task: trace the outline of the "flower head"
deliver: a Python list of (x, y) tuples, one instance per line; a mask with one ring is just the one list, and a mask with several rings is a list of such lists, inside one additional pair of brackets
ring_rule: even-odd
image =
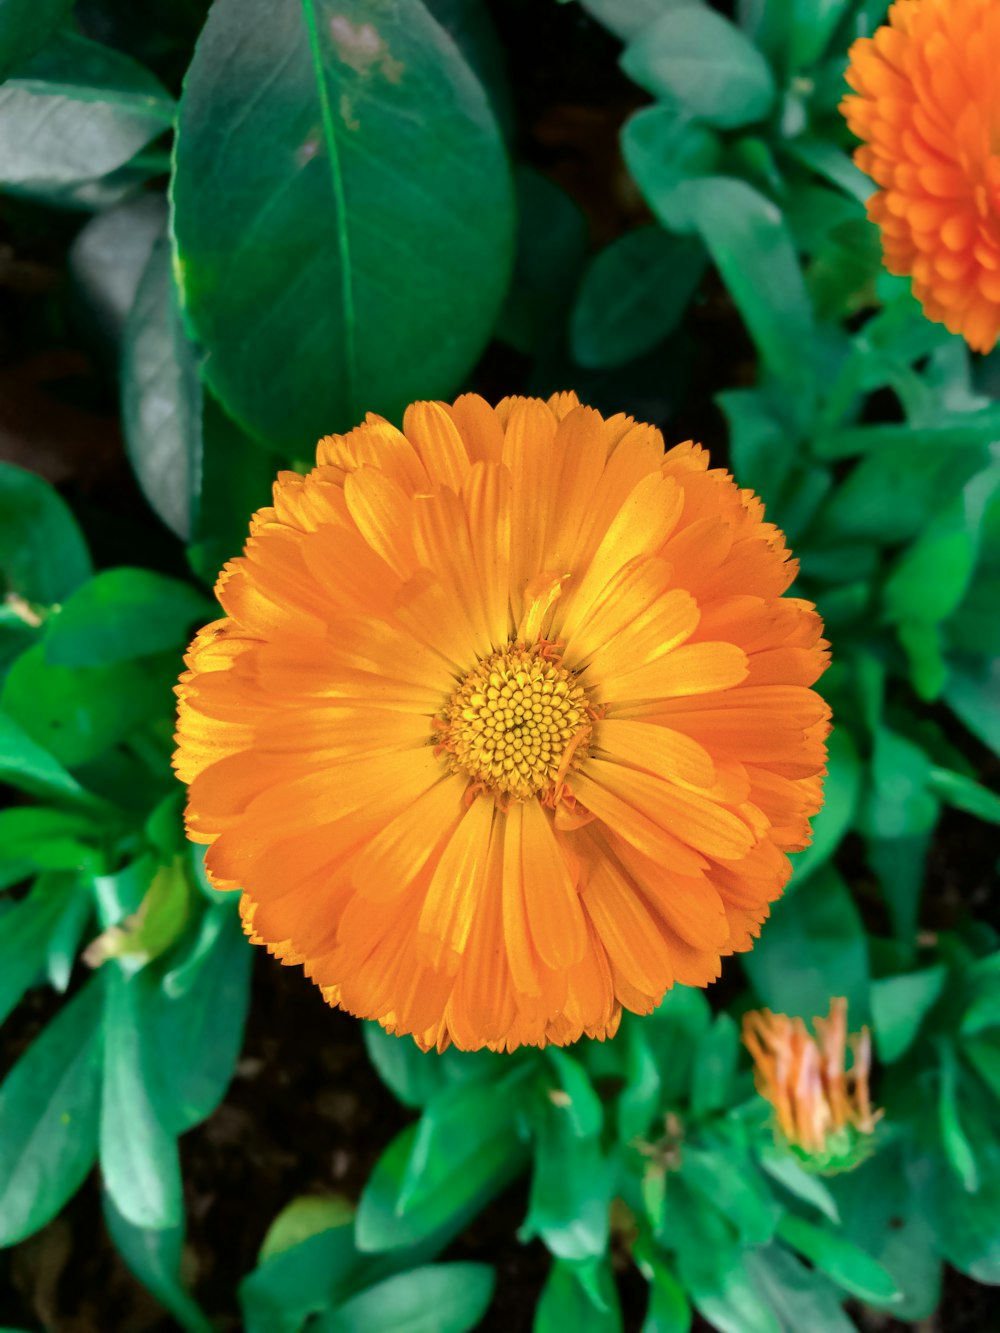
[[(753, 1058), (758, 1091), (774, 1108), (780, 1136), (807, 1164), (824, 1172), (852, 1168), (869, 1153), (875, 1125), (882, 1112), (872, 1110), (868, 1083), (871, 1055), (870, 1037), (867, 1029), (847, 1037), (847, 1000), (841, 997), (832, 999), (828, 1019), (814, 1018), (815, 1038), (809, 1034), (802, 1020), (765, 1010), (748, 1012), (743, 1019), (743, 1040)], [(851, 1069), (845, 1068), (848, 1047), (853, 1054)]]
[(855, 152), (856, 162), (880, 187), (868, 204), (869, 217), (880, 226), (886, 267), (894, 274), (912, 275), (914, 292), (929, 318), (964, 336), (974, 351), (991, 351), (1000, 332), (1000, 78), (1000, 10), (993, 0), (896, 0), (889, 10), (889, 24), (851, 46), (847, 81), (858, 95), (845, 97), (842, 108), (852, 131), (866, 143)]
[(401, 432), (376, 416), (346, 435), (323, 438), (313, 472), (280, 474), (271, 507), (255, 514), (244, 556), (227, 565), (216, 588), (225, 616), (196, 635), (181, 683), (176, 771), (190, 787), (187, 822), (191, 838), (209, 844), (205, 866), (219, 887), (241, 889), (246, 930), (286, 962), (302, 963), (328, 1000), (427, 1045), (508, 1048), (613, 1034), (623, 1007), (648, 1013), (674, 982), (704, 986), (720, 973), (720, 956), (749, 948), (790, 870), (785, 852), (804, 846), (820, 800), (829, 709), (810, 688), (828, 659), (814, 607), (783, 595), (796, 572), (780, 531), (764, 520), (762, 504), (689, 442), (664, 453), (660, 432), (619, 415), (606, 420), (566, 393), (549, 400), (506, 399), (495, 410), (476, 396), (410, 406)]

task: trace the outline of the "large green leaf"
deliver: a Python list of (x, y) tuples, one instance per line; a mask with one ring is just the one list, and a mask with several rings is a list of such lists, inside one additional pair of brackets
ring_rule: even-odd
[(202, 592), (187, 584), (146, 569), (122, 567), (99, 573), (69, 598), (59, 613), (50, 621), (45, 643), (46, 661), (57, 666), (80, 668), (105, 666), (178, 648), (186, 644), (192, 628), (209, 617), (213, 608)]
[(33, 1233), (52, 1219), (81, 1184), (96, 1158), (101, 1074), (100, 1045), (101, 984), (95, 979), (67, 1004), (26, 1051), (8, 1075), (0, 1091), (0, 1245), (10, 1245)]
[(18, 789), (40, 796), (67, 800), (74, 804), (95, 805), (95, 801), (64, 767), (62, 763), (45, 749), (12, 717), (5, 712), (0, 712), (0, 779)]
[(61, 602), (91, 575), (91, 562), (85, 541), (69, 509), (58, 493), (47, 483), (32, 473), (7, 463), (0, 463), (0, 571), (8, 588), (30, 603), (49, 605)]
[(57, 28), (72, 4), (72, 0), (0, 0), (0, 79), (6, 78), (10, 71), (37, 51)]
[(202, 458), (202, 389), (198, 377), (195, 352), (182, 326), (168, 238), (164, 237), (153, 247), (124, 329), (121, 372), (123, 425), (129, 460), (145, 496), (162, 520), (183, 540), (191, 536), (200, 486)]
[(186, 1333), (212, 1333), (215, 1326), (203, 1313), (188, 1291), (181, 1274), (184, 1236), (183, 1228), (151, 1229), (134, 1226), (118, 1210), (106, 1192), (103, 1197), (104, 1218), (115, 1247), (130, 1270), (173, 1316)]
[(88, 333), (92, 328), (111, 358), (116, 356), (127, 318), (154, 245), (164, 232), (167, 219), (166, 199), (161, 193), (145, 192), (91, 218), (77, 234), (68, 252), (69, 269)]
[(177, 261), (183, 304), (195, 335), (208, 351), (204, 374), (226, 408), (253, 433), (301, 456), (320, 434), (354, 425), (368, 408), (396, 418), (411, 399), (449, 395), (478, 355), (493, 325), (509, 272), (513, 233), (512, 189), (499, 134), (482, 89), (452, 42), (416, 0), (216, 0), (194, 56), (182, 98), (173, 192)]
[(699, 118), (724, 128), (735, 128), (765, 117), (775, 98), (775, 82), (765, 58), (738, 28), (713, 10), (690, 5), (673, 8), (648, 27), (644, 27), (622, 56), (622, 67), (632, 80), (655, 96), (678, 103)]
[(68, 32), (61, 33), (0, 88), (0, 184), (29, 193), (91, 181), (114, 171), (172, 124), (175, 104), (155, 77), (123, 53)]

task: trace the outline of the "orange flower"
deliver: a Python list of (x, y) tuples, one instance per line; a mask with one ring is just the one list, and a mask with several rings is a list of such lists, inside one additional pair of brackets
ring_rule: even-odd
[(402, 433), (375, 415), (347, 435), (323, 438), (311, 474), (281, 473), (271, 507), (255, 514), (244, 557), (227, 564), (216, 589), (226, 616), (199, 632), (179, 692), (178, 774), (190, 787), (187, 821), (191, 838), (210, 844), (205, 865), (219, 887), (242, 889), (247, 931), (285, 961), (301, 963), (329, 1001), (430, 1046), (509, 1048), (614, 1034), (623, 1007), (648, 1013), (674, 982), (703, 986), (719, 975), (721, 955), (749, 948), (790, 870), (784, 852), (804, 846), (820, 799), (829, 709), (810, 688), (828, 659), (814, 607), (783, 596), (797, 568), (761, 503), (689, 442), (664, 453), (660, 432), (620, 415), (606, 420), (565, 393), (549, 401), (506, 399), (494, 410), (476, 395), (408, 408)]
[(914, 292), (928, 317), (963, 335), (973, 350), (990, 352), (1000, 332), (1000, 77), (1000, 7), (992, 0), (898, 0), (889, 10), (889, 24), (851, 47), (847, 80), (860, 96), (846, 96), (841, 106), (852, 131), (866, 143), (855, 151), (855, 161), (880, 187), (868, 204), (869, 217), (880, 226), (886, 267), (894, 274), (912, 275)]
[[(841, 997), (832, 999), (828, 1019), (814, 1018), (814, 1027), (820, 1042), (810, 1036), (802, 1020), (765, 1010), (748, 1012), (743, 1019), (743, 1040), (754, 1061), (757, 1090), (775, 1109), (778, 1127), (784, 1140), (812, 1166), (831, 1171), (851, 1168), (868, 1154), (875, 1125), (882, 1113), (872, 1111), (868, 1082), (872, 1049), (867, 1028), (847, 1037), (847, 1000)], [(851, 1070), (845, 1068), (848, 1045), (853, 1057)]]

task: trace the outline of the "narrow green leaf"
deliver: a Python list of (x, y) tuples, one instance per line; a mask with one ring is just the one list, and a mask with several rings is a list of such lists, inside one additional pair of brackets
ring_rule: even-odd
[(49, 938), (72, 901), (83, 891), (73, 875), (50, 874), (39, 878), (31, 894), (4, 915), (0, 943), (0, 1023), (6, 1020), (30, 985), (39, 978), (46, 962)]
[(766, 1145), (758, 1150), (758, 1160), (763, 1170), (794, 1197), (809, 1204), (827, 1217), (836, 1225), (840, 1220), (836, 1201), (827, 1186), (819, 1177), (803, 1168), (787, 1148)]
[(145, 496), (161, 519), (182, 539), (189, 539), (196, 521), (202, 471), (202, 391), (198, 375), (195, 352), (182, 327), (177, 290), (171, 264), (169, 239), (162, 237), (152, 249), (124, 329), (121, 373), (123, 426), (129, 460)]
[(886, 1302), (898, 1296), (898, 1288), (886, 1270), (851, 1242), (789, 1213), (784, 1215), (778, 1225), (778, 1233), (781, 1238), (847, 1291), (863, 1300)]
[(969, 730), (1000, 756), (1000, 662), (986, 664), (982, 671), (966, 665), (961, 669), (953, 669), (944, 691), (944, 699)]
[(40, 746), (7, 712), (0, 712), (0, 779), (14, 787), (41, 797), (66, 800), (87, 805), (95, 805), (95, 801), (57, 759)]
[(692, 1116), (701, 1118), (723, 1110), (729, 1103), (730, 1092), (738, 1061), (740, 1046), (739, 1029), (729, 1014), (721, 1013), (716, 1018), (710, 1030), (700, 1041), (695, 1058), (690, 1099)]
[(417, 0), (386, 0), (375, 14), (367, 0), (216, 0), (196, 49), (181, 104), (173, 193), (177, 270), (186, 317), (208, 354), (203, 373), (227, 410), (253, 434), (300, 456), (319, 435), (353, 426), (366, 408), (396, 418), (410, 400), (452, 394), (488, 337), (506, 287), (513, 247), (512, 192), (501, 139), (482, 88), (453, 43)]
[(45, 643), (46, 660), (57, 666), (78, 667), (105, 666), (185, 646), (193, 627), (209, 617), (213, 608), (201, 592), (189, 585), (145, 569), (117, 568), (97, 574), (69, 598), (58, 615), (50, 622)]
[(827, 774), (824, 780), (824, 801), (822, 809), (812, 820), (813, 837), (810, 846), (792, 856), (793, 874), (787, 891), (798, 890), (834, 853), (850, 827), (854, 817), (861, 785), (862, 765), (855, 744), (845, 726), (835, 727), (828, 740)]
[(959, 1108), (958, 1087), (959, 1067), (954, 1045), (950, 1040), (942, 1038), (938, 1043), (940, 1062), (940, 1090), (938, 1108), (942, 1140), (948, 1162), (968, 1193), (975, 1193), (980, 1187), (981, 1175), (972, 1143), (962, 1124)]
[(667, 101), (675, 101), (706, 122), (730, 129), (765, 118), (775, 98), (775, 83), (765, 58), (736, 26), (711, 9), (689, 6), (672, 9), (640, 32), (621, 57), (625, 73), (647, 91)]
[(215, 1326), (204, 1314), (186, 1287), (181, 1274), (184, 1234), (182, 1228), (160, 1229), (141, 1228), (132, 1224), (119, 1212), (110, 1196), (106, 1192), (102, 1199), (105, 1222), (115, 1247), (129, 1269), (187, 1333), (211, 1333)]
[(319, 1321), (319, 1333), (466, 1333), (480, 1323), (492, 1298), (495, 1279), (493, 1270), (485, 1264), (450, 1263), (425, 1266), (389, 1277), (353, 1297)]
[(697, 197), (694, 185), (700, 178), (712, 175), (717, 170), (721, 154), (721, 144), (716, 134), (672, 105), (657, 105), (641, 109), (629, 118), (622, 130), (621, 143), (623, 157), (636, 184), (653, 213), (665, 228), (677, 232), (694, 231), (695, 221), (692, 206)]
[(702, 245), (691, 238), (675, 237), (656, 226), (638, 228), (613, 242), (592, 260), (579, 287), (571, 324), (571, 343), (574, 358), (585, 367), (609, 367), (622, 365), (654, 347), (676, 328), (700, 283), (706, 263)]
[(154, 1096), (153, 1010), (156, 1002), (152, 978), (145, 971), (128, 978), (112, 963), (107, 970), (104, 1024), (104, 1075), (100, 1125), (101, 1165), (105, 1186), (116, 1209), (135, 1227), (157, 1229), (179, 1228), (184, 1220), (180, 1171), (176, 1140), (162, 1118)]
[(777, 1244), (753, 1249), (747, 1254), (745, 1262), (752, 1281), (789, 1333), (796, 1333), (800, 1330), (815, 1330), (824, 1333), (855, 1333), (855, 1325), (842, 1310), (836, 1290), (822, 1275), (805, 1267), (788, 1251)]
[(48, 187), (77, 185), (106, 175), (125, 165), (144, 146), (171, 126), (175, 104), (157, 79), (128, 56), (64, 30), (0, 87), (0, 183), (26, 193), (44, 192)]
[(32, 473), (8, 463), (0, 462), (0, 569), (8, 589), (27, 601), (45, 606), (60, 603), (91, 576), (91, 562), (85, 541), (67, 505), (50, 485)]
[(928, 776), (928, 787), (944, 803), (966, 812), (981, 820), (995, 824), (1000, 823), (1000, 797), (968, 776), (935, 766), (930, 769)]
[[(570, 1328), (576, 1333), (623, 1333), (622, 1316), (613, 1279), (606, 1262), (596, 1265), (574, 1265), (556, 1259), (545, 1283), (536, 1311), (532, 1328), (534, 1333), (565, 1333)], [(591, 1292), (595, 1286), (601, 1302), (596, 1303)]]
[(79, 1187), (96, 1159), (101, 1069), (100, 1046), (101, 984), (95, 978), (59, 1012), (6, 1076), (0, 1097), (0, 1245), (11, 1245), (27, 1237), (50, 1221)]

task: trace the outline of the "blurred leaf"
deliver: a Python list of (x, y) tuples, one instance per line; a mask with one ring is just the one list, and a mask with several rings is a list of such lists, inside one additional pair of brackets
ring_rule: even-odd
[[(720, 1333), (783, 1333), (770, 1309), (762, 1301), (749, 1279), (744, 1262), (744, 1254), (732, 1244), (731, 1233), (723, 1239), (711, 1233), (706, 1234), (701, 1226), (696, 1224), (679, 1254), (681, 1278), (699, 1313)], [(705, 1213), (693, 1215), (705, 1220)]]
[(778, 1244), (753, 1249), (746, 1257), (745, 1262), (753, 1283), (789, 1333), (797, 1333), (801, 1330), (820, 1330), (824, 1333), (855, 1333), (855, 1325), (843, 1312), (836, 1290), (821, 1274), (804, 1266), (787, 1250)]
[(769, 371), (784, 381), (812, 390), (810, 363), (814, 334), (812, 310), (790, 233), (779, 209), (759, 192), (741, 180), (720, 176), (703, 178), (688, 186), (694, 222)]
[(367, 408), (395, 418), (410, 400), (451, 394), (488, 337), (506, 287), (513, 240), (513, 200), (500, 137), (481, 87), (448, 37), (415, 0), (391, 0), (376, 17), (365, 0), (307, 0), (304, 8), (290, 0), (216, 0), (196, 50), (181, 105), (173, 194), (177, 269), (186, 317), (208, 353), (203, 372), (226, 409), (257, 436), (296, 453), (324, 433), (353, 426)]
[(357, 1253), (352, 1225), (331, 1218), (331, 1224), (288, 1249), (264, 1259), (239, 1285), (239, 1297), (246, 1333), (300, 1333), (307, 1316), (324, 1311), (353, 1291), (363, 1279), (367, 1261)]
[(872, 790), (861, 820), (866, 830), (878, 839), (891, 840), (919, 836), (930, 832), (935, 826), (939, 811), (938, 803), (929, 790), (931, 764), (925, 753), (918, 745), (881, 725), (875, 734), (871, 768)]
[(897, 1286), (886, 1270), (855, 1245), (839, 1236), (789, 1213), (784, 1215), (778, 1225), (778, 1234), (787, 1244), (800, 1253), (847, 1292), (864, 1300), (887, 1302), (900, 1295)]
[(184, 333), (171, 263), (169, 239), (162, 236), (152, 248), (124, 328), (121, 374), (122, 394), (122, 419), (128, 457), (143, 493), (158, 516), (182, 539), (189, 538), (196, 520), (201, 482), (202, 456), (201, 422), (202, 396), (194, 349)]
[(835, 727), (828, 740), (827, 774), (823, 783), (824, 801), (822, 809), (812, 820), (813, 837), (810, 846), (792, 856), (793, 872), (787, 891), (797, 891), (833, 855), (852, 823), (860, 790), (862, 769), (858, 753), (850, 734), (844, 726)]
[(718, 138), (713, 131), (698, 123), (673, 106), (657, 105), (640, 109), (629, 118), (622, 130), (621, 147), (628, 169), (647, 204), (664, 227), (676, 232), (691, 232), (695, 225), (692, 205), (695, 195), (693, 183), (717, 170), (721, 149)]
[[(570, 1328), (575, 1333), (622, 1333), (623, 1323), (615, 1285), (606, 1263), (595, 1265), (570, 1264), (557, 1259), (553, 1264), (542, 1291), (532, 1327), (534, 1333), (566, 1333)], [(600, 1305), (596, 1304), (590, 1290), (595, 1284), (602, 1299)]]
[(1000, 1282), (1000, 1144), (988, 1137), (977, 1143), (981, 1181), (980, 1188), (972, 1194), (963, 1189), (957, 1180), (951, 1181), (946, 1194), (940, 1230), (942, 1247), (947, 1260), (964, 1273), (978, 1281), (995, 1285)]
[(974, 1193), (980, 1188), (982, 1177), (973, 1146), (961, 1120), (958, 1093), (959, 1067), (954, 1045), (948, 1038), (938, 1040), (940, 1063), (940, 1089), (938, 1107), (941, 1136), (946, 1158), (967, 1193)]
[(479, 1324), (491, 1300), (495, 1281), (493, 1270), (485, 1264), (449, 1263), (425, 1266), (392, 1276), (353, 1297), (319, 1322), (320, 1333), (467, 1333)]
[(213, 607), (195, 587), (149, 570), (121, 567), (99, 573), (68, 599), (57, 616), (49, 623), (45, 644), (45, 658), (54, 665), (69, 667), (103, 666), (154, 654), (185, 645), (194, 626), (210, 617)]
[(888, 978), (872, 982), (872, 1012), (876, 1048), (880, 1060), (887, 1064), (899, 1059), (911, 1046), (919, 1031), (924, 1019), (940, 997), (947, 978), (947, 969), (942, 965), (921, 971)]
[(88, 947), (84, 960), (92, 967), (98, 967), (113, 959), (117, 959), (121, 969), (127, 974), (138, 970), (167, 951), (176, 942), (187, 926), (193, 910), (193, 888), (185, 872), (183, 861), (179, 855), (171, 863), (159, 866), (136, 912), (119, 924), (108, 926)]
[(622, 365), (657, 345), (678, 326), (705, 271), (705, 256), (700, 243), (687, 237), (676, 238), (656, 225), (636, 229), (614, 241), (592, 260), (579, 287), (571, 325), (572, 352), (582, 366), (595, 367)]
[(74, 0), (0, 0), (0, 79), (5, 79), (12, 70), (42, 47), (59, 26)]
[(930, 768), (928, 775), (928, 788), (943, 802), (987, 822), (995, 824), (1000, 823), (1000, 796), (965, 775), (934, 766)]
[(42, 797), (68, 800), (75, 804), (93, 805), (98, 804), (66, 770), (61, 763), (44, 749), (8, 714), (0, 711), (0, 779), (17, 789)]
[(21, 860), (38, 869), (53, 870), (93, 869), (100, 856), (94, 844), (99, 841), (101, 831), (92, 820), (81, 814), (33, 806), (20, 806), (0, 812), (0, 854), (4, 859)]
[(647, 27), (643, 27), (624, 52), (621, 63), (626, 74), (648, 92), (667, 101), (675, 101), (701, 119), (724, 128), (735, 128), (766, 117), (775, 98), (775, 83), (765, 58), (736, 26), (711, 9), (685, 5), (669, 11)]
[(695, 1056), (690, 1099), (691, 1116), (701, 1118), (723, 1110), (728, 1104), (737, 1065), (740, 1046), (739, 1030), (731, 1017), (725, 1013), (717, 1015), (712, 1026), (699, 1042)]
[(665, 9), (685, 4), (700, 4), (702, 0), (579, 0), (581, 7), (617, 36), (626, 41), (635, 37), (655, 20), (661, 17)]
[(711, 1011), (703, 991), (676, 984), (666, 995), (652, 1015), (640, 1021), (644, 1037), (651, 1051), (660, 1078), (662, 1102), (667, 1108), (687, 1098), (697, 1050), (711, 1024)]
[(837, 1225), (840, 1221), (837, 1204), (826, 1184), (817, 1176), (803, 1168), (787, 1148), (770, 1145), (765, 1145), (758, 1149), (758, 1158), (761, 1168), (788, 1192), (801, 1201), (810, 1204)]
[(50, 874), (39, 877), (31, 893), (3, 915), (3, 927), (0, 933), (0, 1023), (6, 1020), (25, 992), (41, 976), (46, 960), (49, 937), (75, 898), (84, 892), (73, 875)]
[(793, 0), (793, 10), (794, 16), (789, 37), (791, 70), (805, 69), (814, 64), (824, 53), (842, 19), (850, 12), (853, 0)]
[(682, 1151), (681, 1174), (686, 1185), (706, 1203), (720, 1211), (734, 1229), (743, 1245), (765, 1245), (771, 1240), (781, 1211), (761, 1175), (754, 1170), (749, 1160), (721, 1148), (701, 1149), (685, 1144)]
[(158, 716), (166, 721), (173, 711), (170, 690), (176, 678), (178, 662), (174, 654), (134, 663), (121, 662), (99, 667), (69, 668), (48, 663), (44, 644), (40, 644), (23, 654), (10, 670), (0, 695), (3, 708), (31, 738), (62, 764), (74, 768), (96, 758)]
[(580, 1137), (574, 1132), (567, 1108), (552, 1100), (553, 1092), (541, 1092), (539, 1109), (535, 1116), (535, 1157), (527, 1217), (519, 1233), (523, 1241), (539, 1235), (551, 1253), (562, 1260), (579, 1261), (600, 1257), (607, 1249), (613, 1172), (596, 1136)]
[(433, 1096), (447, 1087), (467, 1079), (492, 1078), (497, 1071), (491, 1054), (486, 1052), (463, 1052), (451, 1047), (441, 1055), (433, 1050), (424, 1052), (413, 1041), (402, 1041), (396, 1035), (388, 1033), (376, 1022), (364, 1023), (362, 1031), (368, 1055), (383, 1081), (403, 1104), (412, 1108), (422, 1108)]
[(97, 1151), (97, 1127), (100, 1095), (101, 985), (95, 979), (65, 1005), (19, 1059), (5, 1079), (0, 1097), (0, 1245), (10, 1245), (27, 1237), (50, 1221), (74, 1194), (93, 1165)]
[(183, 1224), (183, 1207), (180, 1168), (175, 1137), (161, 1117), (154, 1094), (154, 1045), (153, 1028), (154, 982), (148, 973), (140, 972), (128, 979), (113, 963), (107, 970), (104, 1022), (104, 1075), (100, 1127), (101, 1168), (106, 1189), (117, 1210), (133, 1227), (174, 1230)]
[[(801, 136), (786, 142), (783, 146), (789, 155), (827, 181), (836, 186), (857, 203), (864, 205), (876, 188), (870, 178), (858, 168), (847, 154), (827, 139)], [(804, 0), (811, 5), (815, 0)], [(869, 223), (869, 231), (874, 232)]]
[(261, 1265), (312, 1238), (334, 1228), (353, 1224), (355, 1209), (352, 1203), (343, 1196), (304, 1196), (293, 1199), (275, 1218), (269, 1227), (259, 1253), (259, 1261)]
[(895, 622), (908, 620), (936, 623), (948, 617), (958, 606), (971, 578), (976, 556), (975, 534), (966, 527), (965, 509), (961, 501), (957, 501), (932, 519), (928, 526), (901, 555), (885, 585), (884, 602), (888, 618)]
[(53, 186), (68, 187), (103, 177), (124, 165), (141, 149), (173, 124), (174, 103), (157, 79), (128, 56), (65, 30), (53, 39), (0, 88), (0, 184), (31, 194)]
[(765, 924), (753, 950), (740, 958), (761, 1001), (772, 1010), (809, 1019), (827, 1014), (831, 996), (845, 996), (848, 1001), (851, 1027), (855, 1029), (869, 1018), (869, 974), (867, 938), (856, 907), (842, 879), (828, 866), (813, 877), (806, 891), (786, 896), (774, 905), (771, 920)]
[(524, 354), (532, 354), (564, 336), (564, 325), (587, 253), (587, 223), (580, 209), (559, 186), (536, 170), (522, 164), (516, 173), (518, 216), (516, 254), (511, 282), (496, 328), (496, 335)]
[(215, 1326), (204, 1314), (187, 1289), (182, 1277), (183, 1228), (153, 1229), (134, 1226), (119, 1212), (110, 1196), (104, 1192), (102, 1200), (105, 1223), (115, 1247), (129, 1269), (170, 1313), (187, 1333), (211, 1333)]
[(181, 1133), (209, 1117), (221, 1103), (230, 1084), (242, 1046), (249, 1001), (253, 951), (242, 930), (236, 902), (206, 909), (206, 916), (222, 922), (209, 950), (196, 959), (185, 978), (186, 988), (178, 995), (166, 989), (172, 972), (164, 978), (152, 1021), (158, 1046), (159, 1085), (158, 1094), (162, 1116), (173, 1132)]
[(425, 0), (426, 6), (433, 17), (449, 35), (484, 88), (504, 136), (509, 139), (514, 134), (514, 118), (511, 89), (506, 67), (506, 56), (486, 0)]
[(115, 355), (144, 270), (155, 242), (164, 231), (167, 220), (166, 198), (159, 193), (144, 193), (96, 215), (80, 229), (68, 251), (68, 264), (75, 291), (98, 335)]
[(61, 602), (91, 576), (91, 563), (86, 544), (73, 516), (60, 495), (41, 478), (9, 463), (0, 462), (0, 568), (8, 588), (29, 602), (47, 606)]
[(681, 1284), (653, 1248), (637, 1243), (633, 1248), (633, 1257), (649, 1283), (649, 1302), (640, 1333), (689, 1333), (692, 1321), (691, 1310)]

